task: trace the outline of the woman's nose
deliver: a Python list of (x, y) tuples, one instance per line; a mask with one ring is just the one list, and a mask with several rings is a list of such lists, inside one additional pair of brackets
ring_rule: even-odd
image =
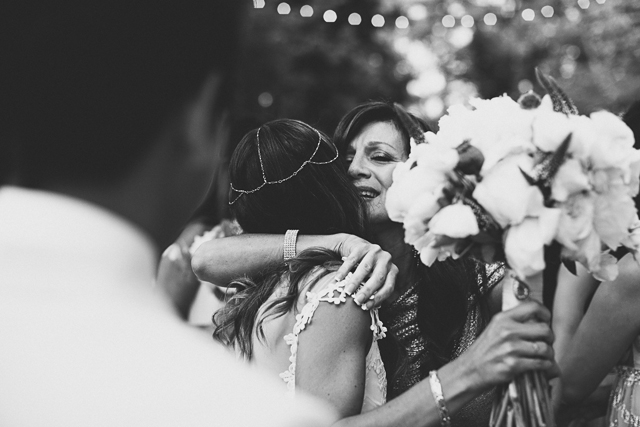
[(348, 171), (349, 175), (352, 179), (365, 178), (370, 176), (370, 170), (367, 168), (365, 163), (361, 157), (355, 156), (349, 165)]

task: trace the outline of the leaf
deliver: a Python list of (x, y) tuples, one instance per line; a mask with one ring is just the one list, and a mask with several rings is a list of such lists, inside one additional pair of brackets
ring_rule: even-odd
[(553, 104), (554, 111), (574, 115), (578, 114), (577, 108), (573, 102), (564, 91), (560, 88), (555, 80), (550, 76), (545, 76), (536, 66), (535, 73), (536, 71), (536, 76), (539, 82), (544, 88), (550, 96)]

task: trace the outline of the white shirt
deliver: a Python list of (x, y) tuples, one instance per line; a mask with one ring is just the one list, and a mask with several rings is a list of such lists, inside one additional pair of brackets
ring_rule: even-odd
[(139, 230), (121, 218), (86, 202), (51, 193), (1, 186), (0, 191), (0, 426), (43, 426), (320, 426), (330, 424), (336, 417), (326, 406), (308, 398), (294, 402), (283, 400), (283, 385), (241, 363), (209, 337), (183, 323), (173, 312), (169, 304), (152, 286), (156, 265), (155, 251), (149, 239)]

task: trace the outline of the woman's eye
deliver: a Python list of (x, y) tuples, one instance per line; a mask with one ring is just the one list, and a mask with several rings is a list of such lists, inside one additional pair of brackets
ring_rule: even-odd
[(388, 161), (392, 161), (393, 160), (392, 156), (389, 155), (384, 153), (376, 153), (378, 154), (373, 154), (371, 157), (372, 160), (382, 162)]

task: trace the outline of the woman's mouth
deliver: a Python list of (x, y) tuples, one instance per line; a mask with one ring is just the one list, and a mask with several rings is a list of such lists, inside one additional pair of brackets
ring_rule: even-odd
[(358, 191), (361, 197), (364, 199), (368, 200), (376, 198), (380, 193), (377, 191), (370, 187), (358, 187)]

